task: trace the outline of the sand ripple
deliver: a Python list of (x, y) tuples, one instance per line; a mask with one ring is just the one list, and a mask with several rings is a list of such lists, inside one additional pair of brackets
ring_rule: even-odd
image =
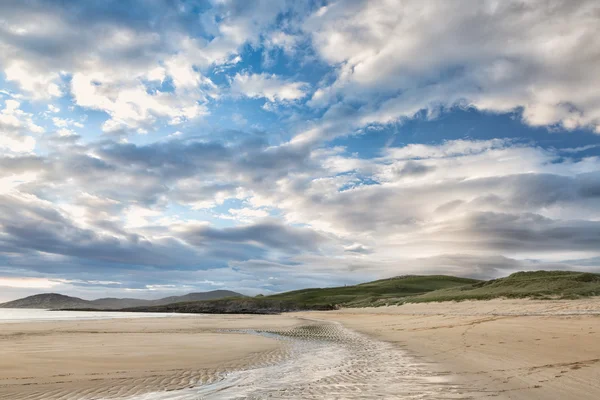
[(471, 398), (459, 386), (449, 383), (445, 377), (428, 372), (425, 365), (408, 357), (399, 349), (390, 344), (375, 340), (345, 328), (337, 323), (314, 321), (303, 326), (290, 329), (262, 331), (242, 331), (249, 334), (265, 335), (289, 342), (288, 354), (281, 362), (227, 374), (219, 380), (201, 387), (169, 393), (153, 393), (131, 397), (126, 400), (186, 400), (209, 399), (365, 399), (461, 399)]

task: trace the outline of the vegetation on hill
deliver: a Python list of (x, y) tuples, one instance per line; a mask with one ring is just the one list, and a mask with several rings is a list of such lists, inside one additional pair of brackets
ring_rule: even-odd
[(260, 295), (253, 298), (232, 298), (210, 301), (179, 303), (156, 307), (137, 307), (123, 311), (165, 312), (208, 313), (275, 313), (289, 311), (312, 310), (329, 310), (341, 307), (362, 307), (371, 305), (375, 302), (387, 299), (396, 301), (404, 297), (422, 294), (439, 289), (472, 284), (480, 281), (472, 279), (438, 275), (431, 276), (404, 276), (380, 280), (357, 285), (350, 286), (316, 289), (305, 289), (267, 296)]
[(325, 305), (351, 307), (362, 307), (371, 305), (377, 301), (383, 302), (396, 300), (406, 297), (420, 295), (436, 290), (478, 283), (478, 280), (441, 275), (419, 276), (403, 276), (386, 279), (350, 286), (316, 289), (305, 289), (267, 296), (268, 299), (291, 302), (298, 304), (306, 308)]
[[(565, 271), (534, 271), (515, 273), (507, 277), (488, 281), (483, 281), (468, 285), (443, 289), (404, 299), (394, 303), (411, 302), (459, 301), (466, 300), (486, 300), (496, 298), (525, 298), (548, 299), (569, 299), (593, 296), (600, 296), (600, 274)], [(379, 305), (383, 303), (379, 301), (374, 305)]]
[(315, 304), (310, 306), (292, 301), (272, 299), (264, 297), (236, 297), (214, 300), (185, 302), (151, 307), (139, 307), (124, 309), (121, 311), (138, 312), (161, 312), (184, 313), (223, 314), (274, 314), (285, 312), (311, 310), (330, 310), (336, 307), (332, 304)]
[[(440, 275), (424, 276), (403, 276), (375, 281), (362, 284), (342, 287), (306, 289), (266, 296), (246, 297), (234, 292), (211, 292), (210, 296), (233, 294), (234, 297), (196, 301), (173, 302), (177, 300), (194, 300), (207, 294), (192, 294), (175, 298), (161, 299), (171, 304), (150, 303), (139, 307), (129, 307), (119, 309), (124, 311), (203, 313), (275, 313), (306, 310), (328, 310), (344, 307), (356, 307), (377, 306), (418, 302), (456, 301), (469, 300), (484, 300), (496, 298), (525, 298), (548, 299), (552, 298), (567, 299), (594, 296), (600, 296), (600, 274), (562, 271), (535, 271), (533, 272), (519, 272), (504, 278), (486, 281)], [(34, 296), (24, 299), (40, 308), (47, 308), (47, 299), (66, 305), (60, 308), (78, 309), (98, 309), (89, 305), (90, 301), (54, 294)], [(108, 299), (101, 299), (106, 303)]]

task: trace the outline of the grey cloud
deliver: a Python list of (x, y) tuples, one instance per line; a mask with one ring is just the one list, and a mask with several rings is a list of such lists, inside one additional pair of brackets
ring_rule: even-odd
[(158, 143), (144, 146), (138, 146), (130, 144), (119, 144), (111, 142), (101, 145), (97, 148), (100, 155), (108, 161), (112, 161), (122, 167), (136, 167), (149, 172), (155, 172), (166, 178), (171, 178), (200, 172), (204, 169), (209, 171), (217, 169), (219, 164), (232, 157), (230, 150), (218, 143), (191, 142), (187, 143), (176, 140)]
[(234, 197), (238, 184), (226, 182), (220, 183), (208, 183), (191, 178), (178, 181), (174, 186), (169, 197), (174, 200), (186, 204), (201, 203), (205, 202), (209, 204), (215, 203), (215, 197), (226, 198)]
[(440, 274), (459, 276), (485, 280), (503, 277), (515, 272), (526, 270), (577, 270), (579, 266), (569, 261), (551, 262), (542, 262), (528, 259), (522, 260), (499, 255), (481, 256), (466, 254), (445, 254), (437, 256), (417, 259), (412, 262), (418, 267), (414, 268), (415, 273)]
[(322, 236), (309, 228), (297, 228), (286, 226), (273, 222), (263, 222), (257, 224), (237, 227), (218, 229), (207, 227), (198, 227), (185, 230), (182, 236), (185, 240), (196, 245), (201, 245), (212, 240), (233, 243), (244, 243), (251, 244), (255, 243), (272, 249), (283, 250), (290, 252), (305, 251), (316, 251), (327, 240)]
[(169, 265), (179, 262), (189, 263), (192, 251), (186, 250), (181, 246), (173, 246), (176, 242), (151, 243), (135, 235), (120, 239), (113, 236), (102, 235), (90, 229), (80, 228), (50, 205), (11, 196), (2, 196), (0, 203), (0, 224), (3, 234), (0, 243), (4, 248), (4, 252), (17, 254), (29, 251), (35, 251), (109, 262), (155, 265)]
[(455, 181), (446, 180), (435, 183), (426, 182), (403, 189), (385, 185), (373, 185), (327, 195), (306, 197), (300, 193), (306, 189), (301, 186), (289, 186), (297, 190), (299, 206), (308, 211), (312, 209), (350, 230), (356, 231), (367, 230), (387, 232), (403, 225), (409, 225), (428, 219), (428, 215), (433, 211), (444, 212), (460, 206), (463, 211), (476, 211), (480, 209), (491, 209), (499, 211), (526, 210), (534, 212), (540, 208), (563, 204), (568, 205), (579, 204), (597, 215), (600, 211), (595, 202), (596, 187), (599, 183), (597, 174), (587, 174), (572, 176), (533, 174), (525, 174)]
[(535, 251), (539, 253), (563, 251), (588, 251), (597, 252), (600, 241), (600, 222), (577, 220), (572, 221), (564, 220), (557, 221), (535, 214), (503, 214), (486, 212), (488, 213), (478, 213), (469, 218), (464, 234), (472, 239), (480, 247), (494, 249), (498, 251), (527, 252)]
[(405, 163), (404, 165), (398, 172), (399, 175), (418, 175), (418, 176), (426, 174), (431, 171), (435, 170), (435, 166), (428, 165), (421, 163), (416, 162), (411, 160)]
[(46, 160), (42, 157), (31, 155), (24, 155), (26, 156), (6, 157), (0, 157), (0, 176), (6, 176), (11, 174), (15, 174), (32, 171), (43, 171), (47, 166)]
[[(0, 31), (0, 40), (10, 45), (23, 56), (29, 57), (39, 63), (56, 68), (70, 68), (84, 61), (78, 56), (99, 51), (100, 46), (93, 46), (108, 28), (117, 27), (129, 28), (139, 32), (151, 33), (160, 30), (197, 30), (200, 25), (196, 20), (193, 25), (189, 15), (180, 11), (175, 2), (161, 0), (157, 1), (136, 0), (126, 3), (113, 0), (89, 3), (42, 0), (24, 2), (9, 0), (0, 4), (0, 14), (10, 21), (26, 21), (37, 20), (41, 25), (53, 23), (56, 19), (61, 21), (61, 28), (52, 35), (17, 35), (5, 30)], [(110, 59), (116, 57), (122, 62), (128, 60), (132, 63), (138, 63), (142, 60), (147, 60), (150, 52), (159, 53), (169, 44), (165, 41), (138, 48), (135, 52), (121, 53), (116, 49), (103, 55)]]

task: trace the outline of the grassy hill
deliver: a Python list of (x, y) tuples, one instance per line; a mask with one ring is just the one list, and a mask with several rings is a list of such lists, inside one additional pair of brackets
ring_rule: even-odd
[(478, 280), (441, 275), (419, 276), (403, 276), (386, 279), (350, 286), (316, 289), (305, 289), (268, 296), (268, 299), (291, 302), (307, 307), (329, 305), (339, 305), (347, 307), (360, 307), (370, 305), (376, 301), (386, 302), (397, 301), (406, 297), (419, 295), (437, 290), (478, 283)]
[[(568, 299), (593, 296), (600, 296), (600, 274), (564, 271), (533, 271), (515, 273), (507, 277), (488, 281), (483, 281), (463, 286), (447, 288), (404, 299), (402, 301), (409, 302), (453, 301), (470, 300), (484, 300), (496, 298), (527, 298), (548, 299), (553, 298)], [(375, 303), (381, 304), (383, 302), (379, 301)]]
[(326, 303), (316, 304), (310, 306), (292, 301), (273, 299), (269, 297), (233, 297), (224, 299), (184, 302), (165, 305), (148, 307), (139, 307), (123, 309), (120, 311), (137, 312), (158, 312), (181, 313), (222, 314), (275, 314), (283, 312), (310, 310), (330, 310), (335, 308), (335, 305)]
[(385, 300), (397, 302), (403, 298), (422, 294), (440, 289), (467, 285), (480, 282), (472, 279), (438, 275), (430, 276), (404, 276), (375, 281), (357, 285), (340, 287), (305, 289), (267, 296), (259, 296), (252, 298), (231, 298), (216, 300), (179, 303), (155, 307), (136, 307), (125, 311), (162, 312), (209, 313), (275, 313), (289, 311), (312, 310), (329, 310), (341, 307), (358, 307), (369, 306), (376, 302)]
[(377, 306), (418, 302), (477, 300), (484, 300), (496, 298), (528, 298), (545, 299), (556, 298), (567, 299), (594, 296), (600, 296), (600, 274), (560, 271), (518, 272), (504, 278), (486, 281), (440, 275), (422, 276), (403, 276), (375, 281), (356, 285), (340, 287), (304, 289), (267, 296), (245, 297), (230, 297), (214, 300), (180, 302), (166, 305), (156, 305), (122, 309), (124, 311), (203, 313), (274, 313), (305, 310), (329, 310), (341, 307), (358, 307)]

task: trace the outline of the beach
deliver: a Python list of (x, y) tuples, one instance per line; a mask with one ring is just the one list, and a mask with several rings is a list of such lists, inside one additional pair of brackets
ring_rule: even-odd
[(153, 391), (174, 390), (209, 383), (224, 373), (266, 363), (274, 363), (282, 354), (282, 342), (255, 335), (222, 332), (226, 329), (244, 329), (295, 326), (296, 319), (277, 316), (204, 316), (197, 318), (187, 316), (178, 318), (147, 318), (70, 321), (52, 321), (25, 323), (8, 323), (0, 325), (0, 400), (43, 399), (125, 398)]
[(429, 367), (452, 376), (454, 382), (462, 383), (472, 390), (474, 398), (489, 398), (524, 400), (535, 399), (600, 399), (600, 297), (580, 300), (499, 300), (408, 304), (401, 306), (343, 310), (324, 313), (320, 312), (307, 314), (312, 318), (337, 321), (352, 329), (399, 346), (412, 355), (431, 362)]
[(477, 399), (598, 399), (600, 393), (600, 299), (557, 301), (503, 300), (451, 303), (433, 303), (320, 312), (289, 313), (282, 315), (207, 315), (160, 318), (129, 318), (94, 320), (71, 320), (4, 323), (0, 325), (0, 400), (143, 399), (326, 398)]

